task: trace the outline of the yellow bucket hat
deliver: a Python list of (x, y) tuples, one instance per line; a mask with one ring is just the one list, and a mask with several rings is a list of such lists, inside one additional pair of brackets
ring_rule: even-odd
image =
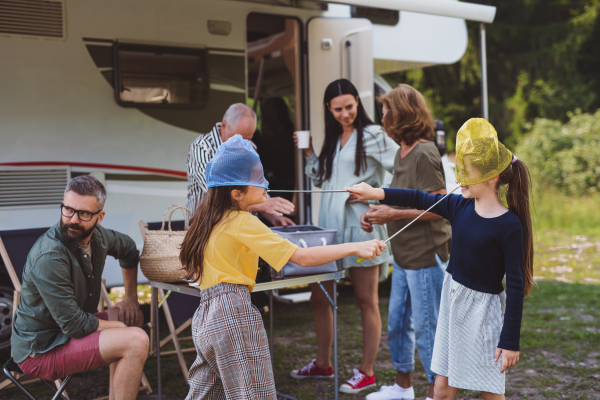
[(484, 182), (502, 173), (509, 165), (513, 158), (513, 154), (498, 140), (497, 133), (493, 126), (486, 120), (482, 118), (473, 118), (466, 121), (459, 130), (457, 134), (455, 168), (455, 173), (457, 181), (462, 185), (473, 185)]

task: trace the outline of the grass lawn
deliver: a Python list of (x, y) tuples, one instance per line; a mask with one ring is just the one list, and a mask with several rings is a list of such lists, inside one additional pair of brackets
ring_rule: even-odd
[[(600, 399), (600, 285), (554, 281), (550, 271), (546, 271), (545, 280), (541, 280), (531, 296), (525, 302), (523, 323), (521, 360), (507, 375), (507, 397), (513, 399), (540, 399), (545, 398), (566, 399)], [(316, 354), (316, 343), (309, 304), (288, 305), (276, 303), (275, 308), (275, 373), (278, 390), (304, 400), (333, 398), (333, 380), (299, 381), (289, 378), (289, 371), (310, 361)], [(354, 301), (352, 287), (348, 284), (340, 285), (338, 326), (340, 379), (347, 379), (360, 361), (362, 348), (359, 311)], [(71, 399), (91, 399), (107, 394), (108, 372), (107, 367), (94, 371), (77, 374), (73, 379), (68, 392)], [(376, 366), (377, 384), (391, 384), (395, 376), (387, 343), (386, 324), (390, 286), (388, 281), (380, 285), (381, 302), (380, 307), (384, 323), (384, 330)], [(176, 357), (162, 357), (164, 399), (183, 399), (187, 392)], [(414, 385), (418, 398), (425, 398), (427, 383), (423, 369), (417, 358)], [(155, 391), (157, 386), (156, 375), (156, 358), (147, 361), (145, 371)], [(0, 391), (1, 399), (26, 399), (15, 390)], [(479, 393), (460, 391), (459, 399), (480, 398)], [(37, 396), (45, 391), (39, 383), (28, 386)], [(364, 394), (358, 396), (340, 394), (341, 399), (364, 399)], [(194, 358), (194, 353), (186, 353), (186, 361), (189, 368)], [(576, 271), (573, 276), (566, 274), (572, 279), (578, 279)], [(184, 346), (192, 345), (188, 341)]]
[[(558, 193), (546, 193), (537, 199), (535, 278), (539, 284), (525, 301), (521, 340), (522, 348), (520, 362), (507, 373), (507, 399), (600, 399), (600, 214), (597, 210), (600, 196), (572, 199), (567, 198)], [(333, 380), (300, 381), (289, 378), (289, 371), (306, 364), (316, 355), (316, 343), (310, 306), (306, 303), (290, 305), (275, 303), (275, 372), (277, 387), (280, 392), (296, 396), (300, 400), (333, 398)], [(362, 352), (360, 314), (354, 301), (352, 286), (347, 281), (340, 284), (338, 322), (340, 383), (351, 376), (352, 371), (360, 362)], [(108, 367), (75, 375), (68, 390), (71, 400), (92, 399), (108, 394)], [(390, 279), (380, 285), (380, 308), (384, 326), (379, 353), (375, 369), (378, 384), (392, 384), (395, 376), (387, 343), (387, 319)], [(183, 399), (188, 391), (175, 356), (162, 357), (163, 399)], [(423, 369), (417, 358), (413, 384), (418, 398), (424, 399), (427, 391), (427, 383)], [(145, 371), (156, 394), (156, 358), (147, 360)], [(0, 399), (26, 399), (13, 389), (0, 391)], [(459, 391), (459, 399), (480, 398), (479, 392)], [(365, 392), (358, 396), (340, 394), (340, 400), (364, 399)], [(36, 396), (44, 392), (39, 383), (28, 386)], [(186, 361), (189, 368), (194, 359), (194, 353), (186, 353)], [(167, 332), (164, 320), (161, 326), (163, 337)], [(183, 346), (191, 346), (191, 342), (185, 342)], [(192, 335), (188, 330), (183, 336)]]

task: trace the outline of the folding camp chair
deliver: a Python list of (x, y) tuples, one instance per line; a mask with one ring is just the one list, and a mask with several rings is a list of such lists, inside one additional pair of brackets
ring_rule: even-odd
[[(13, 358), (11, 357), (8, 362), (4, 365), (3, 369), (4, 373), (11, 382), (24, 394), (31, 400), (36, 400), (30, 392), (26, 390), (23, 385), (29, 382), (19, 382), (17, 376), (23, 375), (23, 371), (19, 368), (18, 364), (14, 362)], [(60, 399), (67, 400), (66, 393), (63, 393), (70, 380), (73, 375), (65, 376), (61, 384), (53, 395), (52, 400)], [(50, 383), (45, 380), (40, 380), (43, 382), (52, 390), (55, 390)]]
[[(175, 348), (174, 351), (161, 352), (161, 356), (172, 355), (177, 355), (182, 374), (186, 383), (188, 383), (188, 369), (184, 358), (183, 353), (196, 351), (195, 347), (182, 348), (180, 342), (193, 340), (191, 336), (183, 337), (178, 336), (191, 325), (193, 315), (200, 304), (193, 301), (187, 296), (172, 292), (162, 305), (165, 317), (170, 333), (168, 336), (161, 340), (160, 345), (161, 350), (167, 344), (172, 342)], [(159, 230), (163, 222), (154, 222), (146, 223), (140, 220), (139, 224), (141, 233), (143, 238), (147, 230)], [(180, 231), (184, 230), (184, 221), (171, 221), (171, 229), (174, 231)], [(156, 340), (154, 337), (154, 330), (151, 330), (150, 351), (151, 356), (156, 355)], [(155, 323), (155, 302), (151, 301), (151, 323), (153, 327)], [(164, 291), (161, 289), (158, 290), (159, 301), (165, 297)], [(174, 328), (176, 324), (179, 328)]]
[[(35, 243), (49, 228), (38, 228), (36, 229), (6, 231), (0, 231), (0, 256), (9, 274), (10, 278), (15, 290), (13, 297), (13, 317), (20, 299), (22, 274), (29, 251)], [(13, 385), (12, 379), (8, 379), (0, 383), (0, 390)], [(13, 379), (18, 380), (23, 374), (14, 369), (15, 375)], [(40, 379), (31, 379), (21, 384), (37, 383)], [(56, 387), (60, 388), (64, 382), (60, 379), (55, 381)], [(68, 395), (65, 391), (63, 395), (68, 399)], [(14, 265), (11, 261), (11, 256), (14, 261)], [(10, 249), (10, 257), (7, 249)], [(5, 247), (4, 241), (6, 241), (7, 246)]]
[[(0, 256), (8, 272), (15, 290), (13, 301), (13, 320), (20, 298), (22, 276), (28, 254), (35, 243), (49, 228), (37, 228), (35, 229), (4, 231), (0, 231)], [(13, 379), (18, 381), (23, 375), (18, 368), (14, 369), (8, 364), (10, 368), (8, 370), (13, 373), (12, 377), (0, 383), (0, 390), (8, 387), (15, 383)], [(102, 284), (100, 305), (104, 303), (108, 306), (112, 305), (109, 298), (104, 284)], [(142, 383), (139, 390), (144, 390), (149, 394), (153, 392), (144, 373), (142, 376)], [(59, 379), (54, 382), (57, 388), (63, 387), (63, 391), (66, 386), (62, 380)], [(38, 382), (40, 379), (32, 379), (19, 384), (24, 385), (31, 383)], [(68, 399), (68, 393), (65, 391), (59, 396)], [(96, 400), (108, 399), (107, 396)]]

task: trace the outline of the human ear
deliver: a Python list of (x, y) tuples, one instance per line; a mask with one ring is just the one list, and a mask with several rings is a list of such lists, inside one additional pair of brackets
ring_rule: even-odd
[(106, 213), (105, 211), (101, 211), (98, 215), (98, 219), (97, 222), (98, 224), (103, 220)]
[(492, 178), (485, 182), (487, 186), (491, 189), (495, 191), (498, 191), (498, 184), (499, 176), (496, 176)]
[(240, 190), (236, 189), (235, 189), (231, 191), (231, 195), (232, 199), (238, 202), (240, 202), (243, 198), (243, 194)]

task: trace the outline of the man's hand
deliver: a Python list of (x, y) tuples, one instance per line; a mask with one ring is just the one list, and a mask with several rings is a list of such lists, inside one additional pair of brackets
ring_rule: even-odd
[(265, 213), (261, 213), (261, 215), (270, 221), (273, 226), (291, 226), (296, 225), (292, 220), (284, 216), (279, 217), (275, 216), (272, 216)]
[(248, 211), (259, 212), (268, 214), (272, 216), (281, 217), (285, 214), (289, 214), (293, 212), (295, 208), (294, 204), (287, 200), (283, 198), (279, 197), (266, 198), (265, 202), (259, 204), (255, 204), (248, 207)]
[(119, 308), (119, 321), (123, 322), (128, 326), (141, 326), (143, 323), (143, 316), (138, 303), (137, 298), (129, 297), (120, 302), (115, 304), (112, 308)]
[(386, 205), (378, 205), (370, 204), (370, 209), (365, 213), (366, 217), (371, 224), (375, 224), (382, 225), (387, 223), (395, 219), (395, 210), (390, 207)]
[(498, 361), (502, 354), (502, 365), (500, 373), (504, 373), (507, 369), (514, 366), (519, 360), (519, 351), (514, 351), (498, 348), (495, 355), (494, 363)]
[(366, 211), (368, 212), (364, 214), (360, 217), (360, 222), (361, 228), (365, 231), (369, 233), (373, 231), (373, 226), (370, 222), (367, 215), (368, 213), (370, 211)]
[(369, 204), (368, 201), (369, 200), (361, 200), (356, 198), (352, 196), (350, 196), (348, 200), (348, 201), (350, 204), (357, 203)]

